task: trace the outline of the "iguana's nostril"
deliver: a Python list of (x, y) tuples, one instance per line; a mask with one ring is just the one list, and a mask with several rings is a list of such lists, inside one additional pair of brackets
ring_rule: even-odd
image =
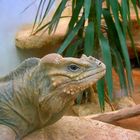
[(96, 62), (95, 62), (97, 66), (101, 66), (102, 64), (102, 62), (96, 59)]

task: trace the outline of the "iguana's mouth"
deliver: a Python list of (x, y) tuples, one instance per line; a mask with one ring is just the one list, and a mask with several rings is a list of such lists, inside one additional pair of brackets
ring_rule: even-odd
[[(78, 83), (81, 82), (85, 82), (87, 80), (91, 81), (91, 83), (93, 78), (94, 79), (96, 80), (93, 80), (93, 82), (95, 82), (99, 79), (103, 77), (106, 71), (107, 70), (101, 70), (95, 73), (90, 74), (87, 76), (81, 79), (79, 79)], [(90, 78), (91, 80), (89, 80)], [(88, 82), (89, 81), (87, 81), (87, 82)]]
[(69, 80), (64, 83), (63, 83), (57, 87), (57, 90), (63, 91), (65, 93), (70, 94), (74, 95), (73, 94), (84, 90), (92, 85), (97, 81), (104, 76), (106, 70), (104, 69), (102, 69), (95, 73), (96, 72), (89, 72), (89, 75), (87, 75), (84, 77), (78, 80), (74, 79), (75, 80)]

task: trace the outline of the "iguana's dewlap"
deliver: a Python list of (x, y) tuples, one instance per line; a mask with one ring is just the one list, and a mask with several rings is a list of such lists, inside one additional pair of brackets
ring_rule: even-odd
[(4, 77), (0, 78), (0, 124), (8, 126), (14, 130), (19, 137), (22, 137), (35, 130), (54, 123), (62, 117), (64, 113), (74, 100), (80, 92), (84, 90), (94, 83), (99, 79), (104, 76), (105, 72), (105, 65), (100, 61), (90, 56), (88, 57), (83, 54), (81, 58), (77, 58), (67, 57), (65, 58), (58, 54), (49, 54), (41, 59), (35, 58), (28, 59), (21, 64), (13, 71)]

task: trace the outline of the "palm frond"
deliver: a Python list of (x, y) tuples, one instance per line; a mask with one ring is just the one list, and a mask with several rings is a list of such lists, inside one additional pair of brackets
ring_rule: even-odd
[[(127, 96), (133, 89), (133, 85), (131, 72), (131, 68), (126, 41), (126, 34), (128, 34), (132, 43), (133, 48), (138, 59), (134, 43), (133, 37), (131, 33), (131, 29), (128, 23), (132, 21), (130, 17), (131, 11), (130, 4), (132, 4), (134, 8), (137, 18), (139, 23), (139, 16), (137, 6), (137, 0), (122, 0), (121, 2), (118, 0), (94, 0), (96, 1), (90, 0), (71, 0), (71, 11), (72, 15), (69, 22), (68, 27), (68, 31), (64, 41), (57, 52), (67, 56), (78, 56), (83, 53), (88, 55), (92, 55), (96, 52), (101, 52), (97, 55), (102, 59), (106, 65), (107, 69), (106, 77), (101, 80), (97, 83), (97, 89), (99, 97), (100, 104), (103, 110), (104, 102), (104, 93), (105, 91), (104, 86), (108, 87), (107, 88), (107, 93), (109, 94), (109, 98), (112, 99), (113, 95), (113, 88), (112, 71), (113, 67), (117, 73), (119, 77), (121, 87), (125, 92)], [(51, 20), (43, 25), (42, 24), (47, 16), (48, 12), (51, 8), (55, 0), (49, 0), (47, 7), (43, 6), (44, 0), (40, 0), (40, 3), (38, 7), (37, 14), (35, 20), (34, 27), (39, 17), (39, 24), (38, 22), (36, 33), (42, 30), (47, 29), (48, 32), (51, 33), (56, 30), (58, 23), (61, 18), (62, 13), (65, 9), (67, 0), (61, 0), (60, 4), (56, 10)], [(79, 39), (73, 43), (75, 37)], [(103, 32), (102, 29), (103, 25), (105, 27)], [(85, 25), (86, 22), (86, 27)]]

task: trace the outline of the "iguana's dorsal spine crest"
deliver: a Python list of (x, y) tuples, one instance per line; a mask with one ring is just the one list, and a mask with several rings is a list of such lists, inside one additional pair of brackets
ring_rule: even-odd
[(6, 82), (14, 79), (20, 77), (21, 74), (22, 76), (25, 72), (30, 70), (36, 66), (37, 66), (40, 61), (40, 59), (38, 58), (29, 58), (27, 59), (20, 64), (16, 69), (12, 71), (8, 74), (6, 76), (0, 77), (0, 82)]

